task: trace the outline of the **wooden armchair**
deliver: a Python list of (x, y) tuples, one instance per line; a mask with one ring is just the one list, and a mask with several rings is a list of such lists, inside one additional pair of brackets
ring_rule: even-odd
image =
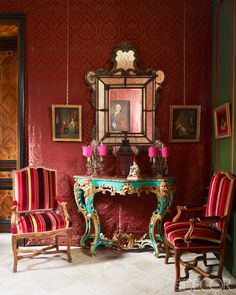
[[(189, 270), (192, 269), (200, 273), (202, 276), (210, 278), (217, 278), (220, 283), (222, 283), (222, 274), (224, 265), (226, 242), (227, 233), (230, 215), (233, 201), (235, 185), (235, 177), (225, 171), (215, 172), (211, 180), (208, 196), (207, 204), (203, 207), (193, 208), (189, 208), (178, 206), (178, 213), (172, 222), (166, 222), (164, 225), (164, 232), (166, 247), (166, 256), (165, 263), (167, 263), (170, 255), (170, 248), (174, 249), (174, 254), (176, 273), (175, 291), (179, 291), (179, 286), (180, 282), (189, 278)], [(218, 253), (220, 261), (219, 264), (217, 276), (210, 275), (206, 270), (201, 269), (198, 265), (198, 260), (202, 260), (207, 267), (207, 259), (206, 254), (210, 252)], [(181, 254), (190, 252), (203, 255), (196, 257), (193, 263), (184, 262), (181, 258)], [(190, 218), (188, 222), (179, 221), (182, 212), (186, 213), (190, 216), (195, 216), (194, 218)], [(180, 264), (185, 267), (185, 277), (180, 278)]]
[[(13, 272), (17, 272), (17, 261), (26, 258), (31, 258), (40, 254), (67, 253), (68, 262), (71, 262), (70, 246), (72, 237), (70, 224), (69, 223), (69, 216), (67, 210), (67, 203), (61, 198), (56, 198), (57, 175), (55, 170), (53, 170), (41, 167), (26, 167), (24, 169), (13, 171), (13, 193), (12, 216), (11, 222), (12, 242), (12, 247), (14, 258)], [(46, 238), (54, 235), (56, 244), (45, 247), (39, 250), (19, 249), (18, 244), (18, 240), (26, 238)], [(58, 235), (62, 234), (67, 235), (67, 250), (59, 250), (58, 241)], [(56, 211), (58, 204), (62, 213)]]

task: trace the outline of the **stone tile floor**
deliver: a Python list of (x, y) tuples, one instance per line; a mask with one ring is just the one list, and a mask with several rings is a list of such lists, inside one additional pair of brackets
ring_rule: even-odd
[[(18, 273), (12, 273), (12, 265), (13, 259), (11, 249), (11, 238), (10, 234), (0, 234), (0, 295), (26, 295), (28, 294), (33, 295), (37, 294), (44, 295), (52, 294), (103, 295), (137, 295), (148, 294), (152, 295), (187, 294), (236, 294), (236, 280), (231, 276), (227, 270), (224, 271), (224, 279), (226, 286), (219, 289), (216, 283), (209, 280), (201, 280), (198, 274), (190, 271), (190, 279), (180, 284), (181, 293), (174, 293), (175, 269), (172, 257), (169, 265), (164, 265), (164, 255), (158, 259), (154, 257), (151, 251), (121, 251), (114, 249), (110, 249), (98, 248), (96, 257), (90, 257), (87, 249), (83, 250), (79, 248), (72, 248), (72, 256), (73, 262), (69, 264), (64, 255), (45, 255), (39, 256), (33, 259), (27, 259), (23, 260), (18, 263)], [(218, 261), (212, 255), (209, 263), (215, 264)], [(186, 255), (184, 260), (192, 260), (192, 255)]]

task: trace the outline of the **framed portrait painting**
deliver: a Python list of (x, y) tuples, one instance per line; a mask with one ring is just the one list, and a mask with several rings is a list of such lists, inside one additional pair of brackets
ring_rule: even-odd
[(217, 138), (221, 138), (230, 137), (231, 135), (230, 113), (230, 108), (229, 103), (226, 103), (221, 106), (214, 109), (214, 119), (215, 133), (215, 137)]
[(170, 112), (169, 135), (169, 142), (199, 142), (200, 134), (200, 129), (201, 109), (201, 105), (170, 105)]
[(130, 101), (128, 100), (113, 100), (111, 101), (110, 102), (110, 107), (109, 111), (110, 115), (110, 129), (109, 127), (110, 132), (130, 132)]
[(52, 129), (53, 141), (78, 141), (78, 142), (82, 141), (82, 116), (81, 105), (52, 105)]

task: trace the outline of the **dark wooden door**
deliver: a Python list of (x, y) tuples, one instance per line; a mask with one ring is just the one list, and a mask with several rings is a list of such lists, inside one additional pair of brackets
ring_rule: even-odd
[[(17, 150), (17, 114), (18, 96), (17, 92), (18, 86), (18, 70), (17, 51), (16, 50), (0, 51), (0, 218), (2, 231), (8, 230), (9, 224), (8, 220), (10, 219), (11, 215), (12, 187), (11, 170), (16, 168), (18, 159)], [(1, 31), (1, 25), (0, 27), (0, 33)]]
[(22, 67), (22, 60), (23, 56), (22, 47), (22, 40), (20, 40), (22, 29), (22, 20), (25, 18), (21, 15), (0, 15), (0, 232), (9, 232), (10, 230), (11, 209), (12, 201), (12, 170), (24, 166), (24, 152), (25, 148), (24, 143), (24, 82), (24, 73)]

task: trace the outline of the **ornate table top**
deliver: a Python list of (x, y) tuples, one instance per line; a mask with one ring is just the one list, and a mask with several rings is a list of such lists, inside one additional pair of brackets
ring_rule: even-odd
[(146, 182), (151, 181), (149, 182), (160, 181), (165, 181), (172, 180), (172, 177), (160, 177), (156, 178), (150, 177), (143, 177), (142, 179), (136, 180), (129, 180), (125, 177), (121, 177), (105, 176), (90, 176), (82, 175), (84, 176), (78, 175), (79, 176), (74, 176), (75, 181), (77, 179), (88, 179), (96, 181), (96, 180), (101, 181), (99, 180), (104, 181), (121, 182)]

